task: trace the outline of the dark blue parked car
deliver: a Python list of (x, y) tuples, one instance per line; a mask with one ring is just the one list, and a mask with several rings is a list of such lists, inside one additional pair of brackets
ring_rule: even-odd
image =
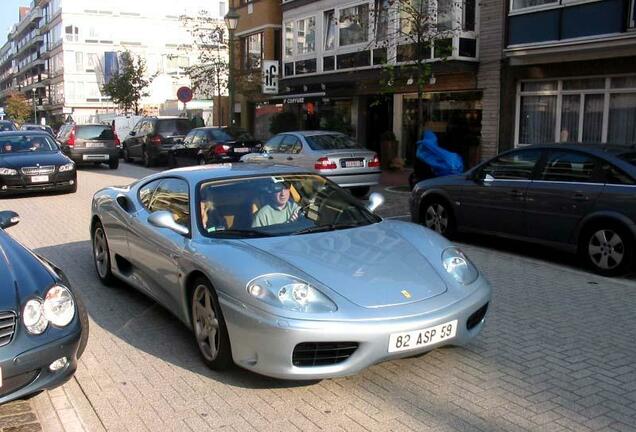
[(63, 272), (51, 263), (27, 249), (10, 237), (4, 230), (18, 223), (20, 218), (13, 212), (3, 210), (0, 214), (0, 404), (46, 389), (57, 387), (70, 379), (76, 369), (78, 360), (85, 348), (88, 336), (88, 318), (83, 304), (71, 287)]
[(575, 144), (530, 146), (505, 152), (461, 175), (442, 177), (423, 181), (417, 184), (411, 195), (411, 219), (449, 237), (457, 231), (471, 231), (536, 242), (578, 253), (583, 261), (595, 272), (609, 276), (621, 274), (631, 268), (636, 238), (636, 148)]

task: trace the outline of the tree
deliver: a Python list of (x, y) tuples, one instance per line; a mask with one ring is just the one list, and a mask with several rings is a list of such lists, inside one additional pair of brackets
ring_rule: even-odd
[(135, 114), (139, 115), (139, 104), (141, 99), (149, 95), (146, 89), (153, 80), (155, 76), (146, 77), (147, 69), (145, 59), (134, 55), (127, 50), (120, 55), (120, 69), (102, 88), (103, 93), (111, 98), (113, 102), (119, 106), (122, 110), (127, 111), (134, 110)]
[[(375, 33), (370, 45), (374, 48), (386, 49), (387, 57), (383, 69), (383, 76), (380, 81), (383, 93), (394, 92), (395, 87), (415, 84), (417, 88), (417, 111), (418, 137), (422, 134), (424, 127), (424, 100), (423, 96), (432, 76), (432, 58), (439, 62), (444, 62), (452, 52), (452, 37), (461, 31), (461, 14), (462, 2), (457, 0), (439, 0), (433, 3), (426, 0), (376, 0), (370, 12)], [(402, 66), (395, 66), (397, 62), (406, 64)], [(355, 21), (356, 17), (343, 17)]]
[(17, 123), (22, 124), (29, 119), (32, 114), (32, 109), (29, 103), (24, 96), (20, 93), (13, 93), (7, 97), (5, 110), (8, 117)]

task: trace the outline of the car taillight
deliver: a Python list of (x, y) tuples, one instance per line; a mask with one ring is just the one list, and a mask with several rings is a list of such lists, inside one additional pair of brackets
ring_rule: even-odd
[(372, 160), (368, 162), (368, 167), (371, 167), (376, 168), (380, 166), (380, 161), (377, 154), (374, 154), (373, 158)]
[(337, 166), (335, 162), (330, 160), (326, 157), (320, 157), (316, 162), (314, 166), (316, 170), (332, 170), (337, 168)]
[(66, 143), (69, 147), (74, 147), (76, 138), (76, 131), (74, 126), (71, 130), (69, 137)]
[(154, 136), (152, 136), (149, 140), (150, 143), (154, 145), (160, 145), (162, 140), (161, 137), (162, 136), (156, 135)]
[(121, 142), (119, 138), (114, 129), (113, 128), (114, 142), (117, 147), (119, 147), (121, 146)]
[(217, 155), (226, 155), (228, 151), (229, 151), (231, 147), (227, 145), (223, 145), (219, 144), (214, 147), (214, 153)]

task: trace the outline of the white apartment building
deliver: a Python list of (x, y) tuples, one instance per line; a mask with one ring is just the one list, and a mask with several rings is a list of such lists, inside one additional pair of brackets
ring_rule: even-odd
[[(35, 96), (39, 116), (46, 118), (48, 123), (59, 122), (71, 113), (74, 121), (86, 121), (95, 114), (113, 113), (115, 108), (110, 99), (101, 93), (101, 88), (112, 69), (117, 54), (128, 50), (146, 60), (148, 76), (155, 76), (148, 90), (149, 96), (141, 100), (144, 111), (149, 114), (175, 114), (183, 107), (176, 103), (178, 87), (190, 85), (189, 79), (185, 75), (184, 68), (196, 62), (197, 56), (193, 48), (193, 37), (179, 17), (205, 14), (222, 22), (228, 6), (227, 0), (95, 0), (34, 0), (30, 11), (13, 29), (6, 44), (0, 50), (0, 99), (4, 98), (12, 91), (22, 91), (30, 100)], [(198, 109), (211, 114), (213, 100), (194, 100), (188, 104), (188, 109)]]

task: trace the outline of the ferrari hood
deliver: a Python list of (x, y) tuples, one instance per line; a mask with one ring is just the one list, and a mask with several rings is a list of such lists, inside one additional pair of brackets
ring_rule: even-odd
[(294, 266), (350, 301), (362, 307), (373, 308), (384, 307), (421, 301), (444, 293), (447, 288), (444, 282), (428, 260), (423, 256), (411, 242), (403, 237), (393, 224), (383, 222), (358, 228), (294, 236), (266, 238), (250, 240), (248, 244)]

